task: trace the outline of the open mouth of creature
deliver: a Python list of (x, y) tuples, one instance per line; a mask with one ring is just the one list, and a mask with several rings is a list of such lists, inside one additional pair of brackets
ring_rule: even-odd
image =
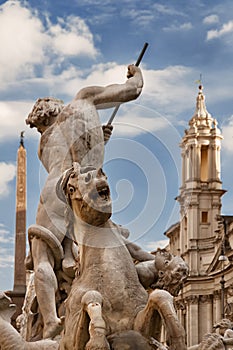
[(105, 222), (107, 217), (107, 219), (108, 219), (112, 212), (112, 204), (111, 200), (110, 189), (107, 182), (103, 179), (98, 179), (100, 180), (95, 181), (92, 191), (88, 191), (84, 197), (83, 198), (86, 205), (83, 206), (83, 209), (87, 210), (88, 213), (92, 213), (92, 219), (98, 215), (98, 220), (103, 220), (100, 218), (103, 218)]
[(104, 207), (108, 207), (111, 203), (110, 189), (108, 185), (107, 181), (106, 181), (102, 179), (100, 181), (100, 179), (96, 181), (93, 189), (89, 193), (88, 197), (85, 198), (91, 207), (96, 209), (97, 210)]
[(97, 184), (96, 189), (96, 196), (101, 198), (103, 200), (107, 202), (108, 200), (109, 202), (110, 196), (110, 190), (107, 184)]

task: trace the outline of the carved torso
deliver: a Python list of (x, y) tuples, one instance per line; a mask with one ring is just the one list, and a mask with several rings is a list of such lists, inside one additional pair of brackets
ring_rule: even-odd
[(64, 217), (65, 204), (58, 200), (56, 193), (56, 184), (63, 171), (71, 167), (74, 160), (82, 164), (87, 165), (92, 164), (102, 166), (104, 154), (104, 144), (102, 128), (100, 123), (98, 114), (94, 106), (86, 101), (80, 100), (70, 104), (64, 108), (57, 118), (57, 122), (50, 126), (42, 135), (38, 153), (41, 161), (48, 173), (48, 176), (40, 197), (40, 201), (37, 214), (36, 223), (45, 227), (55, 234), (60, 241), (62, 241), (66, 232)]
[[(105, 227), (99, 228), (92, 227), (92, 232), (90, 232), (91, 227), (82, 240), (82, 245), (80, 245), (80, 264), (81, 268), (80, 275), (75, 281), (66, 305), (67, 307), (67, 322), (71, 322), (72, 325), (77, 319), (77, 306), (81, 307), (81, 298), (87, 291), (94, 290), (100, 292), (103, 297), (103, 316), (108, 326), (108, 334), (132, 328), (135, 316), (146, 304), (148, 297), (147, 293), (140, 283), (138, 277), (132, 258), (129, 253), (120, 234), (115, 227), (107, 227), (108, 223)], [(66, 336), (69, 329), (67, 326)]]

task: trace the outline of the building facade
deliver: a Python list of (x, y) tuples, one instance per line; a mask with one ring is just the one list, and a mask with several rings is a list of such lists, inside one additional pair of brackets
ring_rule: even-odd
[(169, 249), (173, 254), (182, 256), (189, 266), (190, 270), (190, 275), (175, 303), (179, 317), (186, 331), (187, 337), (187, 345), (191, 346), (199, 343), (205, 334), (212, 331), (213, 325), (226, 316), (232, 318), (231, 311), (232, 307), (233, 268), (231, 264), (233, 256), (232, 250), (233, 244), (233, 216), (221, 216), (222, 197), (226, 191), (222, 188), (221, 175), (221, 160), (220, 162), (222, 136), (216, 121), (207, 110), (202, 86), (200, 84), (196, 104), (196, 110), (189, 122), (189, 127), (185, 132), (180, 145), (182, 160), (182, 177), (179, 195), (176, 199), (180, 205), (180, 221), (168, 229), (165, 234), (169, 239)]

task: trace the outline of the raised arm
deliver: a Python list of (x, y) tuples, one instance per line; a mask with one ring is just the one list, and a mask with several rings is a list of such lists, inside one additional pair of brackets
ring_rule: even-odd
[(154, 260), (155, 256), (154, 255), (147, 252), (142, 249), (141, 247), (134, 243), (129, 241), (130, 240), (124, 239), (126, 246), (129, 251), (129, 252), (133, 259), (138, 260), (139, 262), (151, 260)]
[(101, 109), (114, 107), (119, 103), (123, 103), (132, 100), (136, 99), (140, 94), (142, 90), (143, 84), (143, 79), (142, 74), (140, 68), (133, 65), (129, 65), (127, 75), (128, 80), (123, 84), (114, 84), (106, 86), (107, 87), (93, 86), (84, 88), (78, 92), (74, 100), (75, 101), (82, 99), (86, 99), (95, 105), (97, 109)]

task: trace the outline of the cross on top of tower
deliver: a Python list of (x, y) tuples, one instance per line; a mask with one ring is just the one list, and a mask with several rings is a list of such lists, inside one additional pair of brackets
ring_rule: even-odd
[(200, 75), (200, 80), (198, 80), (199, 85), (198, 88), (199, 89), (198, 94), (196, 100), (196, 107), (195, 112), (193, 116), (189, 122), (190, 127), (189, 132), (192, 132), (191, 133), (206, 129), (210, 130), (212, 129), (214, 120), (211, 115), (207, 110), (205, 102), (205, 96), (203, 93), (203, 86), (201, 83), (201, 77)]
[(196, 108), (195, 112), (194, 117), (196, 117), (196, 119), (203, 119), (210, 118), (212, 119), (210, 114), (209, 113), (206, 108), (205, 101), (205, 97), (203, 93), (203, 85), (199, 85), (199, 91), (196, 100)]

